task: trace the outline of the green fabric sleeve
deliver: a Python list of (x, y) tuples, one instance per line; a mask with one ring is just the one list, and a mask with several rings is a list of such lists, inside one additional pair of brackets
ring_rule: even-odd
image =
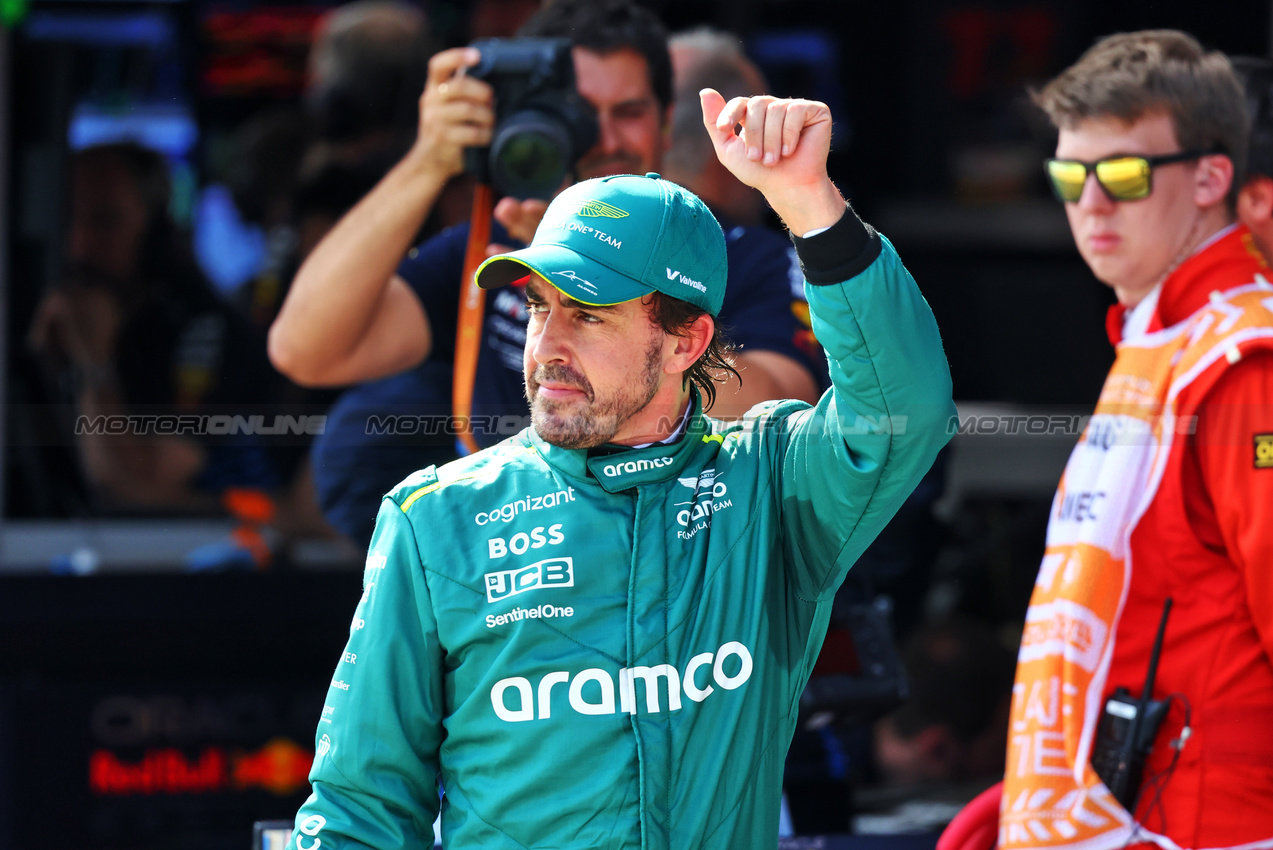
[(439, 807), (438, 775), (444, 701), (442, 674), (444, 665), (424, 570), (411, 523), (393, 499), (383, 499), (364, 575), (364, 591), (351, 624), (349, 642), (334, 675), (316, 735), (316, 757), (309, 776), (314, 792), (298, 812), (292, 845), (298, 850), (314, 850), (315, 840), (321, 840), (321, 849), (433, 847), (432, 825)]
[[(873, 233), (856, 251), (875, 253), (874, 259), (857, 275), (837, 284), (806, 286), (816, 336), (827, 352), (833, 385), (814, 408), (786, 418), (789, 437), (783, 450), (781, 479), (784, 532), (791, 577), (797, 596), (815, 602), (832, 597), (848, 570), (909, 496), (950, 436), (948, 424), (955, 412), (948, 366), (933, 314), (889, 241)], [(831, 230), (808, 241), (835, 235)]]

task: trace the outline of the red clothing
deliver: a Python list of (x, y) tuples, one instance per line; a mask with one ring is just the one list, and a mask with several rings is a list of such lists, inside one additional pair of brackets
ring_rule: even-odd
[[(1095, 414), (1067, 467), (1049, 524), (1048, 544), (1022, 642), (999, 840), (1000, 847), (1079, 847), (1100, 850), (1149, 839), (1167, 848), (1273, 847), (1273, 475), (1273, 446), (1263, 450), (1259, 434), (1273, 434), (1273, 288), (1260, 276), (1268, 271), (1240, 227), (1184, 262), (1164, 283), (1147, 331), (1121, 340), (1121, 310), (1111, 317), (1118, 354)], [(1146, 767), (1136, 827), (1088, 766), (1097, 719), (1107, 697), (1121, 684), (1139, 696), (1166, 597), (1174, 599), (1153, 697), (1182, 696), (1191, 707), (1191, 732), (1173, 768), (1170, 741), (1180, 736), (1185, 711), (1177, 698)]]
[[(1148, 638), (1165, 594), (1175, 599), (1155, 697), (1181, 692), (1190, 700), (1192, 737), (1186, 743), (1157, 808), (1150, 812), (1151, 800), (1142, 799), (1136, 811), (1150, 829), (1170, 835), (1181, 847), (1227, 847), (1273, 837), (1273, 610), (1273, 468), (1256, 468), (1255, 435), (1273, 433), (1273, 354), (1265, 352), (1246, 358), (1219, 375), (1196, 408), (1197, 425), (1167, 475), (1179, 478), (1179, 489), (1163, 491), (1133, 535), (1133, 550), (1164, 553), (1163, 574), (1147, 591), (1158, 599), (1130, 598), (1119, 640), (1134, 627), (1126, 618), (1143, 602), (1139, 631)], [(1175, 707), (1145, 768), (1148, 777), (1169, 769), (1172, 752), (1164, 743), (1179, 736), (1184, 714)], [(1125, 684), (1142, 682), (1148, 650), (1116, 656), (1110, 681)]]

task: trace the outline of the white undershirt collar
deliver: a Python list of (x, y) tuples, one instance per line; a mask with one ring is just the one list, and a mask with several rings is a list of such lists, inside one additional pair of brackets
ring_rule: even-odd
[(679, 440), (686, 428), (689, 416), (689, 412), (693, 405), (687, 405), (672, 433), (666, 438), (657, 441), (631, 446), (632, 449), (640, 449), (649, 447), (658, 444), (667, 445)]

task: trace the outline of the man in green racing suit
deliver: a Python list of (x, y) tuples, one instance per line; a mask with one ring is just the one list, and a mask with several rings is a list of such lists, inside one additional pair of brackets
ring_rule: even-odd
[(791, 231), (804, 269), (815, 331), (828, 353), (833, 386), (816, 405), (771, 401), (732, 425), (702, 416), (698, 387), (711, 392), (710, 368), (723, 362), (714, 318), (725, 286), (725, 245), (719, 226), (696, 196), (654, 175), (608, 177), (577, 184), (556, 197), (528, 249), (489, 259), (477, 273), (480, 286), (497, 286), (525, 276), (531, 315), (525, 358), (533, 427), (487, 451), (411, 476), (383, 500), (356, 613), (318, 725), (311, 796), (298, 813), (293, 841), (296, 850), (429, 847), (438, 807), (447, 848), (773, 848), (777, 838), (783, 763), (795, 727), (799, 698), (824, 637), (833, 596), (849, 568), (903, 502), (946, 441), (953, 409), (948, 369), (932, 314), (890, 244), (857, 219), (825, 172), (832, 118), (823, 103), (758, 97), (731, 100), (703, 91), (703, 118), (721, 159), (741, 181), (760, 190)]

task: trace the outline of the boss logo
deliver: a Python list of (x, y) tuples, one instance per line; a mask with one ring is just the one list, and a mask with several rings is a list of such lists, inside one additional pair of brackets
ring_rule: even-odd
[(518, 569), (487, 573), (484, 577), (488, 602), (495, 602), (522, 593), (539, 588), (556, 588), (573, 586), (573, 562), (571, 557), (546, 559)]
[(520, 532), (508, 538), (496, 537), (488, 540), (488, 554), (491, 559), (499, 558), (508, 554), (521, 555), (532, 549), (540, 549), (547, 545), (556, 545), (564, 542), (563, 525), (559, 523), (546, 527), (536, 527), (529, 532)]

